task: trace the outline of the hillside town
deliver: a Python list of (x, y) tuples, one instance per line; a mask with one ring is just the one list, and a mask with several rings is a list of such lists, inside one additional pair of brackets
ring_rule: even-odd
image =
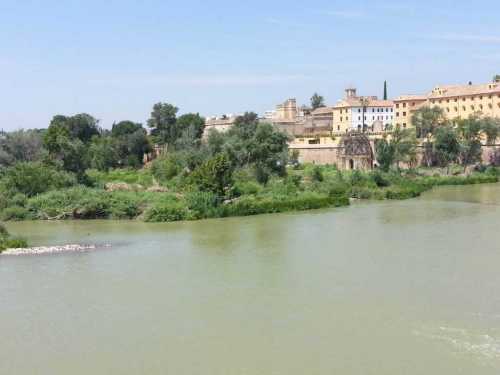
[[(374, 165), (373, 157), (375, 140), (390, 135), (391, 131), (398, 127), (402, 129), (414, 128), (412, 117), (416, 110), (426, 107), (436, 107), (441, 109), (447, 120), (464, 119), (474, 116), (483, 117), (500, 118), (500, 77), (496, 76), (491, 82), (481, 84), (445, 85), (435, 86), (428, 94), (412, 94), (402, 95), (390, 100), (387, 96), (387, 84), (384, 84), (384, 98), (380, 99), (376, 96), (359, 95), (356, 88), (350, 87), (345, 90), (345, 96), (333, 105), (321, 105), (314, 109), (305, 105), (299, 106), (295, 98), (291, 98), (276, 106), (275, 110), (266, 111), (259, 121), (270, 123), (290, 136), (289, 149), (298, 152), (300, 161), (318, 164), (333, 164), (345, 169), (371, 169)], [(214, 129), (221, 132), (227, 131), (240, 115), (228, 114), (206, 118), (205, 137)], [(371, 143), (364, 148), (366, 155), (353, 155), (348, 161), (344, 152), (346, 139), (359, 138), (360, 134)], [(484, 159), (489, 158), (490, 150), (484, 146)]]

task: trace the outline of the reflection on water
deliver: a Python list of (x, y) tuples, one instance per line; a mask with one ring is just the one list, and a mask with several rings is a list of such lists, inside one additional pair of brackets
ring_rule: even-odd
[(399, 202), (364, 202), (340, 209), (168, 224), (105, 221), (49, 223), (45, 222), (9, 223), (10, 231), (28, 236), (32, 243), (43, 245), (82, 242), (111, 243), (113, 248), (95, 252), (34, 257), (0, 257), (0, 331), (3, 339), (0, 354), (0, 374), (110, 374), (306, 374), (500, 374), (499, 332), (500, 292), (500, 231), (500, 185), (439, 188), (418, 199)]

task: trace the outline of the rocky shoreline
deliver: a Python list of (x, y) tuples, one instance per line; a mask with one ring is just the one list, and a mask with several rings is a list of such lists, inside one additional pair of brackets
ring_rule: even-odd
[(0, 253), (2, 255), (37, 255), (50, 254), (61, 253), (82, 252), (96, 250), (99, 248), (109, 247), (109, 245), (99, 246), (92, 244), (70, 244), (66, 245), (59, 246), (37, 247), (25, 248), (11, 249), (7, 249)]

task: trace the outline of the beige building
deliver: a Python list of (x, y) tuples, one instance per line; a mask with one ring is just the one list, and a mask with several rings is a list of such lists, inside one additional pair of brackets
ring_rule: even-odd
[(234, 123), (238, 116), (239, 115), (235, 115), (230, 114), (224, 115), (216, 117), (210, 117), (206, 119), (205, 124), (204, 132), (203, 136), (206, 137), (212, 129), (214, 129), (220, 132), (224, 132), (228, 130)]
[(394, 125), (404, 128), (411, 126), (411, 118), (413, 115), (414, 111), (423, 106), (427, 103), (427, 96), (411, 95), (402, 95), (394, 100)]
[(500, 82), (492, 82), (492, 83), (473, 85), (474, 84), (462, 85), (456, 85), (436, 86), (428, 95), (422, 96), (414, 96), (408, 95), (402, 96), (394, 100), (395, 110), (395, 123), (405, 127), (411, 125), (411, 118), (414, 111), (423, 106), (435, 106), (441, 108), (448, 119), (451, 120), (458, 118), (467, 118), (472, 115), (476, 115), (500, 118)]

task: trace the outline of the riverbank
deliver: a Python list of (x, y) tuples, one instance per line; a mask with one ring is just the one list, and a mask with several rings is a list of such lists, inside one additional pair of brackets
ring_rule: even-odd
[[(140, 220), (148, 222), (165, 222), (224, 217), (243, 216), (344, 206), (349, 205), (350, 199), (403, 199), (414, 198), (436, 186), (449, 185), (463, 185), (498, 182), (499, 171), (494, 168), (471, 172), (467, 174), (448, 175), (438, 169), (425, 169), (386, 173), (380, 172), (340, 171), (332, 166), (320, 166), (307, 165), (289, 169), (286, 177), (274, 177), (265, 184), (260, 184), (248, 174), (237, 175), (231, 190), (226, 192), (225, 196), (218, 196), (210, 192), (191, 190), (183, 192), (164, 186), (160, 189), (136, 184), (123, 182), (118, 180), (110, 180), (110, 175), (101, 175), (102, 181), (97, 181), (95, 187), (79, 186), (51, 191), (29, 198), (16, 196), (0, 213), (0, 218), (6, 221), (15, 220), (114, 219)], [(137, 175), (144, 180), (144, 171)]]

